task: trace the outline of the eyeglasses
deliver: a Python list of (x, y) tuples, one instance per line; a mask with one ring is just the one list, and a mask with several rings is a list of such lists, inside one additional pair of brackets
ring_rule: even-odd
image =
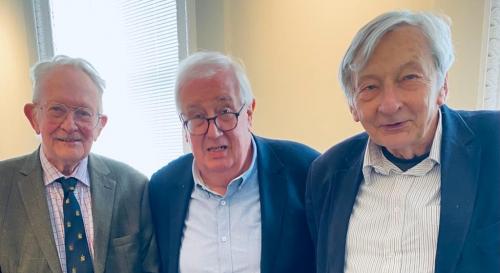
[(48, 119), (49, 120), (54, 123), (60, 123), (64, 121), (70, 111), (73, 115), (73, 119), (76, 124), (80, 126), (92, 127), (93, 128), (96, 126), (101, 116), (99, 113), (95, 113), (92, 109), (84, 107), (73, 107), (60, 103), (47, 103), (47, 104), (40, 106), (40, 108)]
[(197, 117), (189, 119), (184, 121), (182, 115), (180, 116), (184, 126), (190, 134), (196, 136), (201, 135), (205, 135), (208, 131), (210, 121), (213, 120), (216, 127), (219, 131), (226, 132), (232, 130), (237, 126), (239, 117), (241, 112), (245, 106), (244, 103), (238, 112), (223, 112), (209, 118)]

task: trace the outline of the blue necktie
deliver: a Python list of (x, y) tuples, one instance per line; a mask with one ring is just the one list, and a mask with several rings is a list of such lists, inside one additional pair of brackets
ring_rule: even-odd
[(68, 178), (61, 177), (55, 181), (61, 183), (64, 193), (63, 207), (64, 217), (65, 247), (67, 273), (93, 273), (92, 262), (92, 258), (90, 254), (82, 216), (79, 204), (74, 194), (74, 191), (76, 187), (77, 179), (72, 177)]

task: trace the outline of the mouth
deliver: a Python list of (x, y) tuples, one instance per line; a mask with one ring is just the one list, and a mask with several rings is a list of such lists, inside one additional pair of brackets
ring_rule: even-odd
[(63, 138), (57, 137), (56, 140), (59, 141), (63, 142), (70, 143), (80, 142), (81, 140), (82, 139), (76, 138), (70, 138), (72, 137), (67, 138)]
[(229, 147), (226, 145), (221, 145), (219, 146), (214, 146), (207, 148), (207, 151), (210, 152), (217, 152), (224, 151)]
[(401, 121), (403, 122), (398, 122), (382, 124), (381, 127), (385, 130), (389, 131), (393, 131), (398, 130), (406, 126), (406, 121)]

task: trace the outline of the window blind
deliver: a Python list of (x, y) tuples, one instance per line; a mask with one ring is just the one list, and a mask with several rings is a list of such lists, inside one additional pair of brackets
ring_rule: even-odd
[(106, 82), (107, 86), (103, 95), (104, 114), (108, 115), (108, 123), (93, 147), (94, 152), (128, 163), (148, 175), (183, 153), (182, 128), (176, 110), (173, 91), (176, 73), (179, 60), (179, 42), (177, 28), (177, 9), (175, 0), (110, 0), (104, 1), (92, 0), (69, 1), (65, 0), (50, 0), (52, 38), (54, 53), (85, 58), (94, 65)]

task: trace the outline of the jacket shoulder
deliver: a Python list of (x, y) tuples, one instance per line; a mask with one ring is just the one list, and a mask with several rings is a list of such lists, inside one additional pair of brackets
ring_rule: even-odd
[(325, 153), (320, 156), (312, 163), (315, 168), (334, 168), (339, 169), (350, 168), (355, 161), (361, 160), (365, 150), (368, 139), (368, 135), (364, 132), (357, 135), (351, 137), (335, 145), (328, 149)]
[[(260, 137), (255, 136), (257, 147), (262, 149), (266, 149), (275, 154), (282, 162), (293, 165), (299, 163), (306, 164), (308, 165), (315, 159), (319, 156), (319, 152), (312, 148), (304, 144), (293, 141), (287, 140), (270, 139), (266, 138)], [(265, 152), (263, 151), (257, 151), (260, 152)]]
[[(461, 111), (456, 111), (469, 127), (475, 134), (480, 136), (489, 137), (498, 138), (500, 131), (500, 111), (481, 110), (479, 111), (467, 111), (459, 110)], [(487, 132), (487, 134), (484, 133)]]
[(193, 155), (190, 153), (181, 156), (178, 158), (170, 162), (165, 166), (160, 169), (153, 174), (150, 180), (150, 187), (155, 188), (165, 183), (161, 181), (178, 181), (186, 178), (186, 176), (192, 176), (192, 169)]
[(8, 171), (12, 171), (13, 169), (17, 169), (24, 164), (25, 160), (30, 156), (28, 155), (23, 155), (25, 156), (21, 156), (4, 160), (0, 161), (0, 173), (6, 172)]
[(120, 183), (124, 183), (121, 181), (127, 181), (128, 184), (133, 183), (142, 185), (146, 183), (148, 179), (145, 175), (136, 169), (129, 165), (123, 162), (100, 155), (92, 153), (89, 156), (89, 163), (91, 167), (96, 168), (100, 168), (96, 165), (104, 165), (109, 171), (111, 176)]
[(13, 174), (16, 172), (21, 171), (21, 169), (27, 165), (34, 165), (32, 164), (27, 164), (29, 163), (33, 163), (36, 159), (39, 163), (38, 155), (38, 151), (35, 151), (35, 152), (17, 157), (12, 158), (0, 161), (0, 181), (4, 180), (4, 178)]

